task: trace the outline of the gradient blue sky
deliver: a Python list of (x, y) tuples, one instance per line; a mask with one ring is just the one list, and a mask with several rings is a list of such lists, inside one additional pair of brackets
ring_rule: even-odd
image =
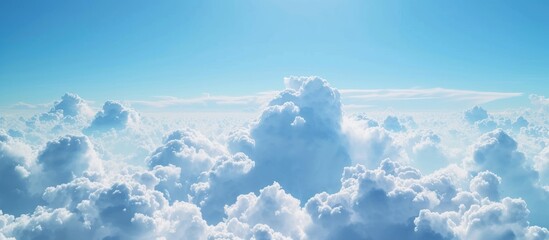
[(281, 78), (291, 75), (316, 75), (328, 79), (333, 86), (342, 89), (426, 88), (436, 87), (484, 91), (521, 92), (525, 102), (529, 94), (549, 95), (549, 1), (543, 1), (339, 1), (268, 0), (256, 1), (21, 1), (3, 0), (0, 5), (0, 105), (6, 106), (19, 102), (42, 103), (57, 99), (65, 92), (74, 92), (89, 100), (119, 99), (124, 100), (146, 100), (158, 96), (192, 97), (207, 93), (221, 95), (243, 95), (282, 88)]

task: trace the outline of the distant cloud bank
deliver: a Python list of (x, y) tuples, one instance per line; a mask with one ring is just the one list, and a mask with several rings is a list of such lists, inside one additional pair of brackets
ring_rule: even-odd
[[(531, 95), (531, 104), (521, 109), (494, 113), (482, 104), (519, 96), (523, 93), (480, 92), (437, 88), (430, 89), (338, 90), (319, 77), (289, 77), (284, 79), (284, 90), (237, 97), (207, 95), (187, 99), (164, 97), (150, 101), (107, 101), (96, 111), (79, 95), (67, 93), (43, 111), (32, 116), (0, 117), (0, 239), (365, 239), (519, 239), (540, 240), (549, 239), (549, 213), (546, 209), (549, 198), (549, 132), (547, 100), (544, 96)], [(346, 113), (344, 99), (352, 99), (358, 108), (372, 101), (450, 100), (466, 104), (468, 109), (453, 110), (451, 114), (423, 113)], [(188, 118), (167, 118), (163, 115), (144, 116), (138, 112), (138, 106), (165, 108), (180, 106), (238, 105), (257, 108), (259, 113), (254, 119), (237, 119), (227, 114), (215, 118), (197, 113)], [(21, 103), (19, 107), (42, 109)]]

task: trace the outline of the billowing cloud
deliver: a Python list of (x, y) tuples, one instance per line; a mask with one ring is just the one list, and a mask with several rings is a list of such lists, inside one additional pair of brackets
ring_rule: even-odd
[(92, 115), (92, 111), (86, 102), (86, 101), (81, 98), (77, 95), (72, 93), (66, 93), (62, 96), (60, 101), (56, 101), (50, 111), (47, 113), (40, 115), (40, 120), (45, 121), (52, 120), (58, 118), (67, 118), (88, 117)]
[(285, 79), (286, 90), (274, 97), (249, 130), (249, 134), (234, 138), (241, 144), (238, 148), (232, 143), (233, 148), (243, 151), (256, 163), (249, 175), (249, 181), (254, 181), (257, 186), (265, 186), (277, 180), (290, 193), (300, 199), (305, 200), (316, 192), (325, 190), (330, 191), (336, 190), (342, 168), (350, 163), (350, 159), (345, 144), (341, 126), (342, 112), (339, 92), (322, 79), (314, 77), (303, 78), (291, 77)]
[[(310, 222), (310, 218), (301, 207), (299, 201), (283, 190), (279, 184), (275, 182), (271, 185), (261, 189), (258, 196), (252, 193), (239, 196), (234, 204), (225, 207), (227, 222), (234, 224), (237, 222), (248, 230), (241, 233), (253, 233), (257, 239), (263, 239), (258, 236), (258, 230), (262, 231), (261, 235), (266, 235), (277, 236), (277, 238), (290, 239), (306, 239), (305, 229)], [(238, 237), (245, 239), (251, 238), (245, 234)], [(230, 231), (226, 226), (224, 231)], [(236, 236), (240, 233), (234, 232)]]
[(390, 131), (395, 131), (397, 132), (402, 131), (406, 131), (406, 127), (402, 125), (397, 117), (393, 116), (386, 116), (388, 117), (384, 120), (383, 125), (384, 128)]
[(95, 131), (104, 131), (112, 129), (117, 130), (123, 129), (129, 127), (135, 126), (140, 122), (139, 114), (132, 109), (126, 107), (118, 102), (112, 101), (108, 101), (104, 103), (102, 108), (95, 116), (89, 127), (83, 131), (91, 133)]
[(474, 106), (474, 107), (465, 111), (464, 116), (465, 120), (466, 120), (470, 123), (474, 123), (488, 118), (488, 114), (486, 110), (481, 107), (477, 106)]
[(509, 195), (515, 197), (522, 197), (528, 202), (530, 209), (534, 210), (531, 217), (536, 224), (548, 224), (549, 214), (543, 210), (549, 197), (549, 193), (539, 186), (539, 174), (526, 159), (524, 154), (516, 149), (518, 145), (516, 141), (501, 129), (498, 129), (482, 135), (472, 149), (472, 158), (468, 159), (465, 163), (472, 172), (486, 171), (487, 170), (496, 174), (502, 178), (501, 188)]
[(487, 200), (483, 200), (478, 204), (472, 205), (468, 210), (460, 209), (459, 211), (438, 213), (432, 212), (429, 210), (422, 210), (419, 216), (414, 220), (417, 232), (429, 232), (437, 234), (442, 239), (485, 239), (489, 240), (504, 239), (522, 239), (541, 240), (549, 238), (549, 232), (546, 228), (542, 228), (535, 226), (528, 226), (527, 218), (530, 211), (527, 209), (526, 204), (523, 200), (519, 199), (504, 198), (501, 202), (492, 202)]
[[(443, 116), (420, 113), (370, 112), (355, 115), (343, 112), (343, 98), (363, 99), (390, 98), (450, 98), (465, 101), (484, 102), (512, 96), (493, 93), (417, 89), (412, 91), (339, 91), (318, 77), (290, 77), (285, 79), (285, 90), (257, 96), (238, 98), (208, 96), (188, 103), (244, 105), (262, 103), (264, 107), (255, 119), (232, 122), (224, 118), (217, 120), (208, 115), (200, 120), (153, 118), (142, 116), (121, 103), (108, 101), (93, 119), (85, 101), (73, 94), (66, 94), (48, 113), (29, 117), (9, 117), (0, 124), (0, 219), (0, 239), (64, 239), (74, 237), (81, 239), (393, 239), (549, 239), (546, 205), (548, 197), (548, 135), (546, 115), (543, 108), (539, 111), (527, 110), (488, 113), (480, 107)], [(181, 99), (163, 99), (157, 107), (187, 103)], [(534, 101), (543, 102), (543, 98), (535, 97)], [(463, 124), (464, 117), (472, 124)]]
[(24, 143), (14, 139), (3, 132), (0, 132), (0, 208), (3, 212), (13, 214), (20, 214), (33, 209), (37, 201), (38, 200), (30, 196), (29, 182), (32, 154), (32, 149)]
[(53, 141), (48, 142), (45, 148), (39, 154), (37, 158), (37, 175), (34, 180), (39, 190), (49, 186), (53, 186), (70, 181), (76, 177), (80, 176), (87, 170), (101, 171), (101, 163), (98, 159), (91, 143), (87, 137), (83, 136), (65, 136)]
[(530, 100), (533, 105), (538, 106), (543, 109), (547, 109), (547, 108), (549, 105), (549, 98), (547, 98), (544, 96), (537, 95), (535, 94), (531, 94), (529, 97)]

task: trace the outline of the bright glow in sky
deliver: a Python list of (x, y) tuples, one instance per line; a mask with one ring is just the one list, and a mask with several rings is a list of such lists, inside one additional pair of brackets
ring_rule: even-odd
[(203, 94), (238, 96), (279, 89), (282, 77), (316, 75), (327, 79), (340, 89), (378, 89), (441, 88), (497, 92), (523, 92), (522, 98), (493, 105), (497, 107), (527, 103), (528, 94), (544, 95), (549, 91), (548, 84), (541, 84), (549, 81), (549, 4), (545, 1), (530, 1), (526, 3), (511, 1), (461, 1), (457, 2), (425, 1), (293, 1), (277, 0), (255, 1), (81, 1), (8, 1), (0, 3), (0, 105), (4, 107), (23, 101), (35, 104), (48, 103), (65, 92), (74, 92), (91, 100), (101, 102), (115, 97), (119, 100), (151, 100), (158, 96), (185, 98), (199, 97)]

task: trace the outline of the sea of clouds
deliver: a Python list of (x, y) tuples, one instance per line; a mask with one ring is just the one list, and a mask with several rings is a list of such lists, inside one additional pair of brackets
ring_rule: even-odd
[(405, 113), (391, 112), (364, 114), (344, 113), (340, 92), (318, 77), (289, 77), (284, 80), (285, 89), (276, 94), (253, 119), (226, 116), (177, 119), (142, 115), (127, 104), (108, 100), (98, 112), (76, 94), (67, 93), (47, 111), (28, 117), (0, 115), (0, 239), (318, 239), (549, 239), (549, 100), (543, 96), (530, 95), (531, 104), (518, 110), (490, 113), (481, 107), (473, 106), (465, 112), (442, 113)]

